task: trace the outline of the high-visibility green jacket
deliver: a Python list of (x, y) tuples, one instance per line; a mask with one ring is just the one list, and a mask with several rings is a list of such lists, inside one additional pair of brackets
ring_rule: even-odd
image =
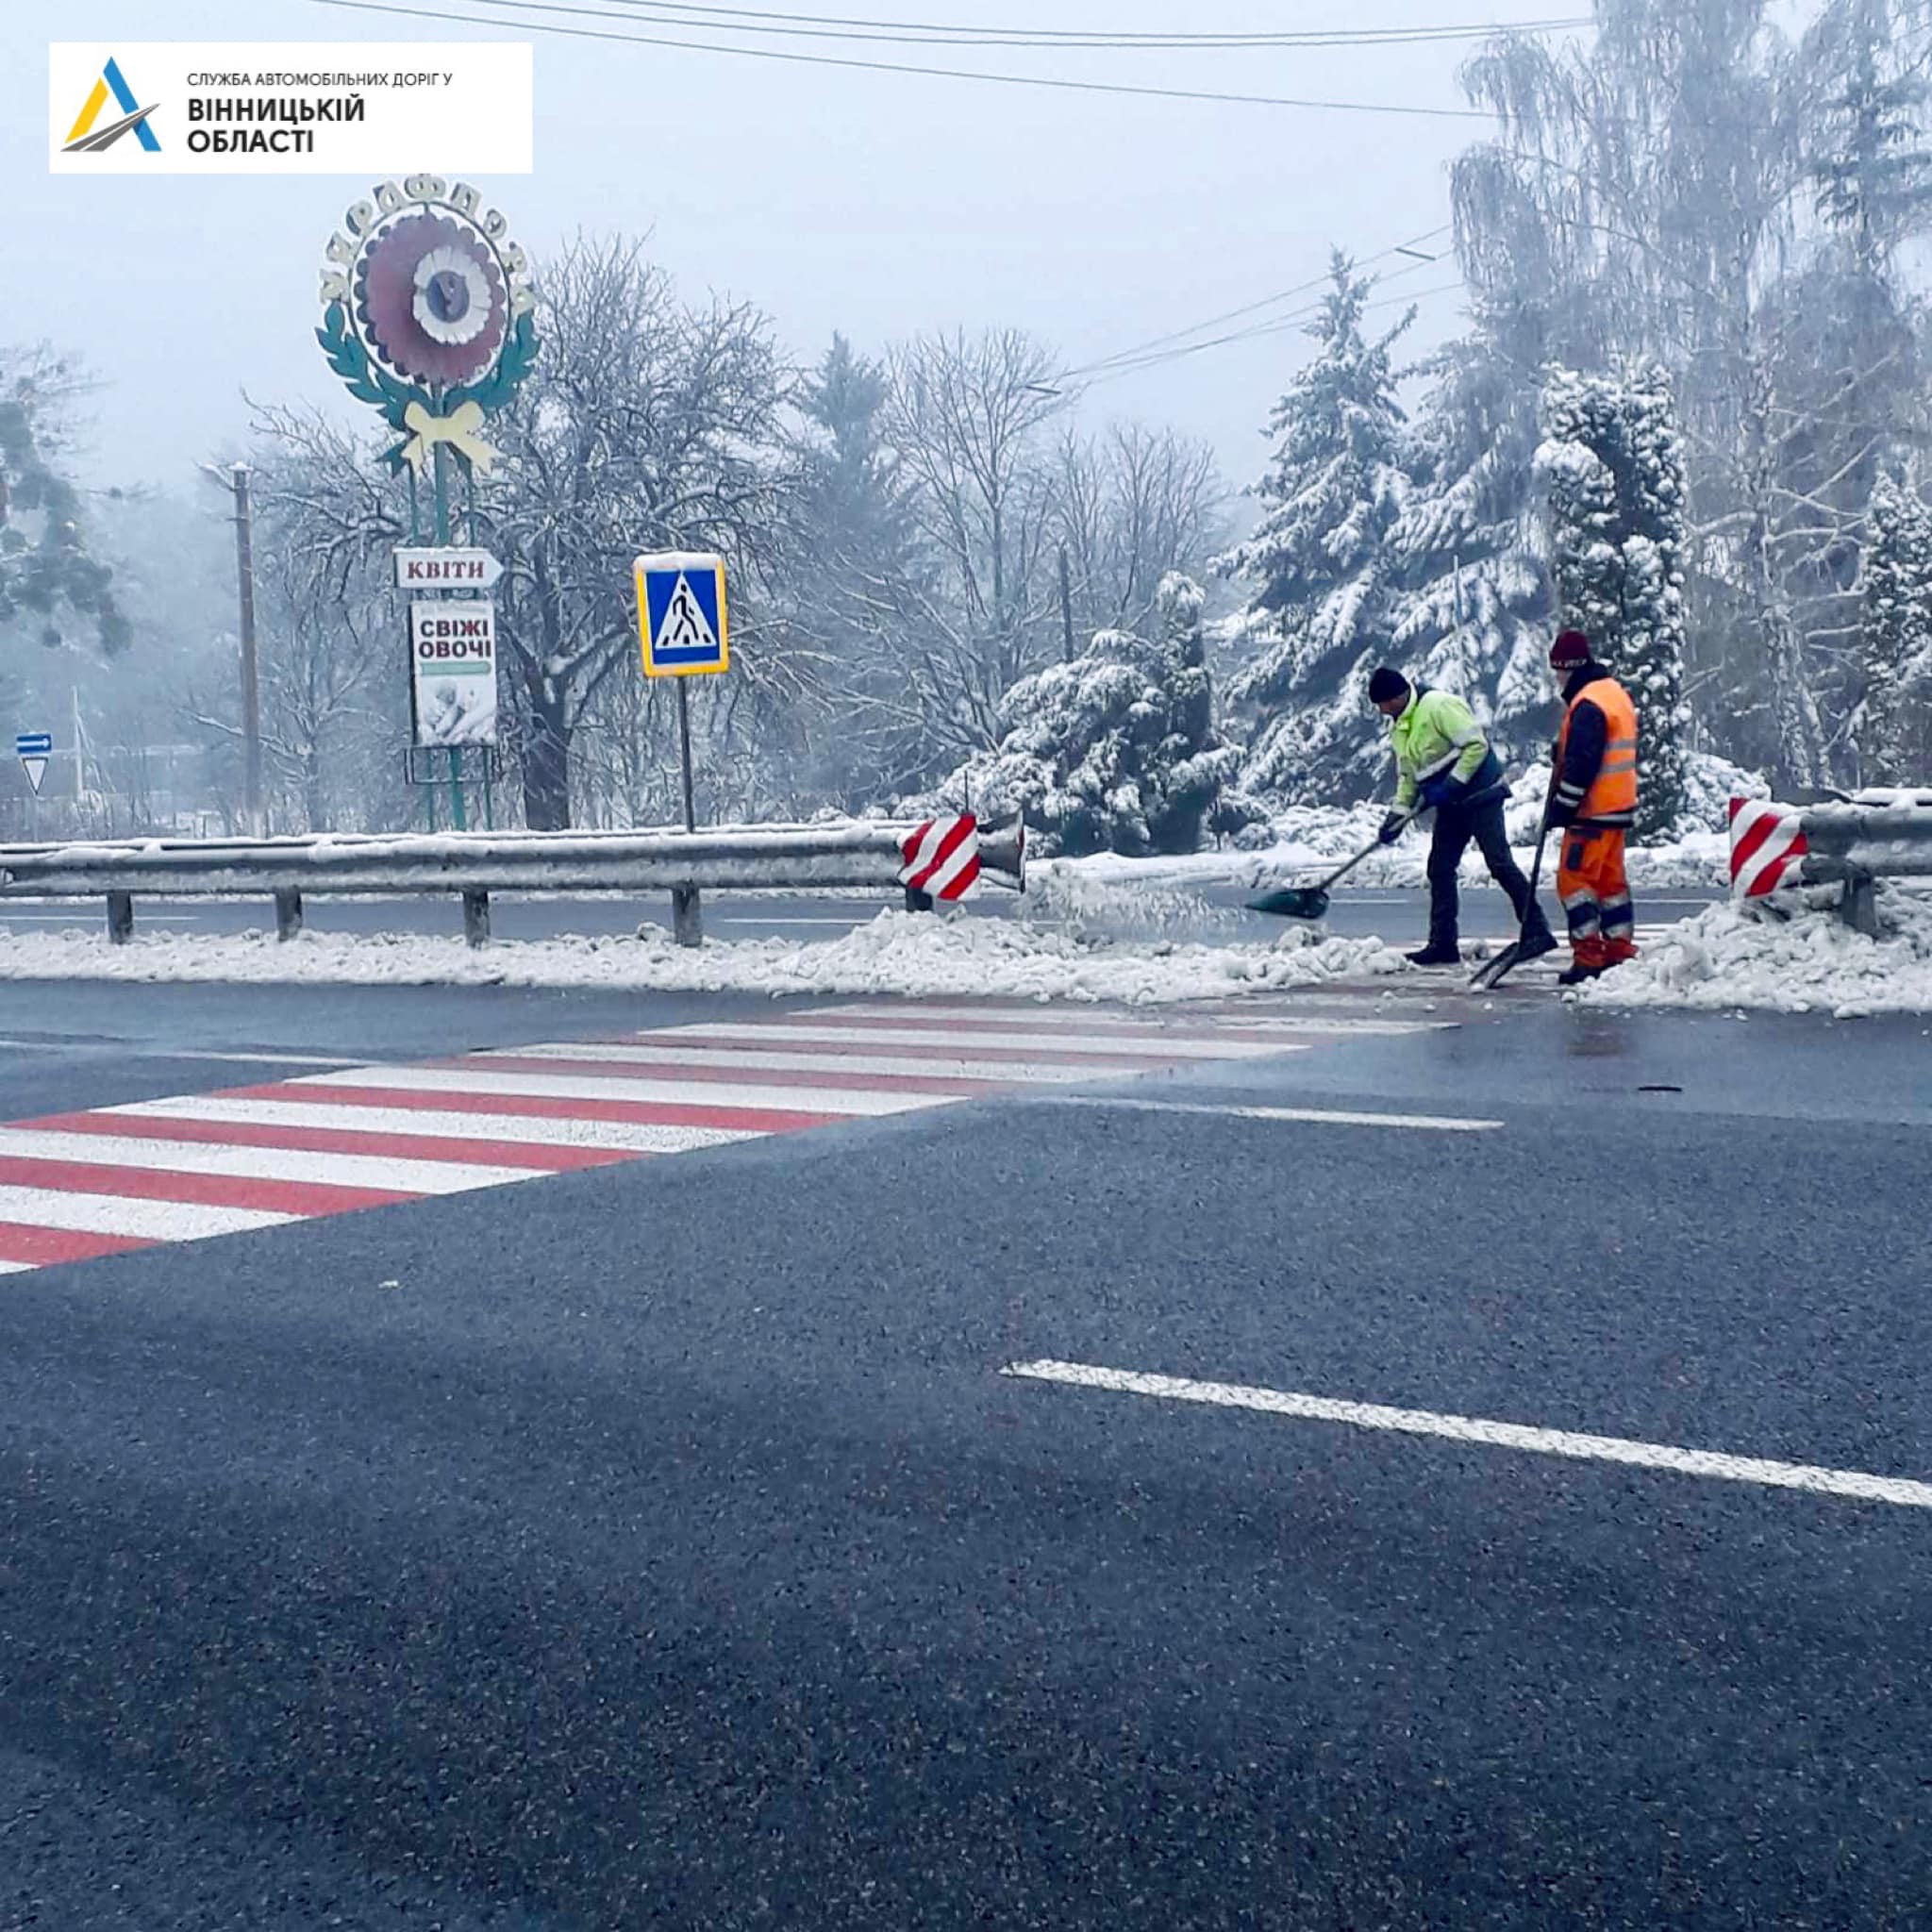
[(1465, 801), (1492, 793), (1503, 778), (1499, 760), (1491, 764), (1489, 743), (1468, 705), (1455, 694), (1418, 685), (1406, 709), (1391, 721), (1391, 742), (1397, 767), (1396, 809), (1413, 811), (1420, 796), (1424, 806), (1440, 802), (1427, 794), (1440, 791), (1441, 780), (1452, 779), (1470, 789)]

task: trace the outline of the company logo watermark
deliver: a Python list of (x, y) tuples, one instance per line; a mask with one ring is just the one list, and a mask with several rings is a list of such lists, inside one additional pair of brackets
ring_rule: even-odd
[[(148, 153), (158, 154), (162, 145), (148, 121), (158, 104), (139, 105), (114, 57), (108, 58), (67, 137), (61, 152), (69, 154), (98, 154), (114, 146), (124, 135), (132, 134)], [(119, 105), (120, 116), (102, 128), (95, 126), (110, 98)]]
[(441, 176), (529, 172), (532, 165), (532, 49), (511, 42), (49, 42), (47, 149), (50, 173), (99, 177), (116, 174), (330, 174), (373, 178), (430, 170)]

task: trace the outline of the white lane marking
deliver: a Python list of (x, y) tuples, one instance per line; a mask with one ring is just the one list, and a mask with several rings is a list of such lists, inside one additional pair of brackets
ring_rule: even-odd
[(34, 1041), (0, 1038), (0, 1049), (51, 1052), (97, 1052), (117, 1050), (143, 1059), (212, 1061), (232, 1063), (326, 1067), (348, 1067), (365, 1063), (350, 1057), (181, 1049), (139, 1049), (130, 1041), (116, 1040)]
[[(14, 923), (42, 923), (92, 928), (96, 920), (78, 910), (72, 912), (22, 912), (0, 902), (0, 924)], [(172, 923), (176, 924), (193, 923), (195, 915), (152, 911), (143, 907), (140, 915), (143, 924)]]
[(849, 916), (807, 916), (769, 917), (758, 915), (719, 915), (716, 924), (781, 927), (849, 927), (868, 923), (876, 916), (876, 908)]
[[(847, 1053), (828, 1054), (726, 1048), (695, 1051), (688, 1047), (590, 1043), (578, 1045), (555, 1044), (486, 1050), (468, 1058), (466, 1064), (487, 1065), (500, 1059), (540, 1059), (665, 1069), (714, 1066), (748, 1070), (903, 1075), (1004, 1082), (1068, 1082), (1089, 1079), (1110, 1071), (1108, 1067), (951, 1058), (927, 1058)], [(1123, 1065), (1120, 1072), (1146, 1071), (1137, 1064)]]
[(778, 1022), (723, 1023), (718, 1021), (656, 1030), (653, 1037), (674, 1041), (684, 1034), (758, 1042), (813, 1041), (855, 1045), (935, 1045), (956, 1048), (968, 1044), (986, 1050), (998, 1048), (1039, 1051), (1044, 1046), (1062, 1053), (1117, 1057), (1139, 1054), (1166, 1058), (1241, 1058), (1266, 1055), (1278, 1050), (1271, 1043), (1210, 1038), (1199, 1034), (1150, 1032), (1144, 1041), (1074, 1032), (1054, 1034), (1047, 1041), (1022, 1032), (980, 1033), (966, 1041), (955, 1031), (907, 1025), (844, 1027)]
[(1932, 1484), (1861, 1473), (1684, 1448), (1629, 1439), (1596, 1436), (1443, 1413), (1391, 1407), (1241, 1385), (1224, 1384), (1045, 1359), (1009, 1364), (999, 1372), (1007, 1376), (1391, 1431), (1572, 1458), (1593, 1460), (1932, 1509)]
[(1084, 1107), (1121, 1110), (1215, 1115), (1249, 1119), (1447, 1132), (1480, 1132), (1499, 1130), (1506, 1124), (1500, 1120), (1247, 1105), (1197, 1103), (1094, 1095), (1054, 1095), (1035, 1100), (1032, 1105)]
[(246, 1064), (335, 1067), (350, 1067), (365, 1063), (353, 1058), (323, 1055), (301, 1055), (274, 1052), (257, 1052), (173, 1049), (162, 1048), (142, 1054), (142, 1058), (193, 1060)]
[(268, 1210), (171, 1202), (0, 1185), (0, 1222), (165, 1241), (192, 1240), (283, 1224), (307, 1217)]
[(533, 1170), (493, 1165), (417, 1160), (382, 1155), (350, 1155), (258, 1147), (236, 1143), (218, 1144), (77, 1132), (0, 1128), (0, 1156), (60, 1160), (147, 1170), (355, 1187), (429, 1195), (489, 1188), (533, 1177)]
[(224, 1124), (274, 1125), (453, 1140), (472, 1140), (546, 1146), (576, 1146), (629, 1152), (675, 1154), (763, 1137), (763, 1130), (671, 1125), (494, 1113), (381, 1108), (315, 1102), (208, 1096), (175, 1098), (126, 1104), (97, 1109), (104, 1113)]
[[(1351, 1033), (1397, 1036), (1438, 1030), (1457, 1030), (1459, 1023), (1452, 1021), (1403, 1021), (1385, 1018), (1346, 1018), (1331, 1015), (1284, 1013), (1277, 1010), (1260, 1014), (1187, 1015), (1180, 1037), (1212, 1041), (1224, 1033), (1244, 1034)], [(1043, 1012), (991, 1012), (966, 1005), (909, 1008), (899, 1016), (900, 1024), (952, 1021), (994, 1022), (1003, 1026), (1046, 1032), (1068, 1024), (1065, 1017)], [(1157, 1022), (1109, 1013), (1095, 1017), (1117, 1031), (1122, 1051), (1129, 1050), (1128, 1041), (1142, 1039), (1157, 1042), (1175, 1037)], [(844, 1005), (809, 1010), (841, 1016), (877, 1015), (876, 1006)], [(1257, 1041), (1256, 1051), (1272, 1050)], [(1359, 1008), (1360, 1000), (1343, 1002)]]
[(911, 1111), (947, 1104), (959, 1097), (940, 1093), (892, 1093), (795, 1086), (735, 1084), (669, 1078), (496, 1074), (471, 1070), (374, 1066), (341, 1073), (303, 1076), (286, 1084), (325, 1091), (330, 1084), (408, 1091), (437, 1091), (477, 1095), (523, 1095), (550, 1098), (675, 1103), (699, 1108), (740, 1108), (868, 1116)]

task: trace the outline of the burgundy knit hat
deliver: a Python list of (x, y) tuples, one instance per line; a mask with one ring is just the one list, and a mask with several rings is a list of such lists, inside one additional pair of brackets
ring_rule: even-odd
[(1550, 653), (1550, 664), (1557, 669), (1575, 669), (1591, 661), (1592, 653), (1588, 637), (1579, 630), (1568, 629), (1557, 634)]

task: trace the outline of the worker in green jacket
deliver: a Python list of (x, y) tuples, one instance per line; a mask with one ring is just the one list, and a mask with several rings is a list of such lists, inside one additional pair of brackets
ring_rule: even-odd
[(1467, 704), (1453, 694), (1410, 682), (1400, 673), (1385, 665), (1374, 671), (1369, 687), (1370, 699), (1390, 721), (1398, 777), (1395, 805), (1378, 832), (1382, 842), (1392, 844), (1410, 817), (1424, 809), (1434, 809), (1434, 830), (1426, 872), (1431, 892), (1428, 942), (1407, 958), (1422, 966), (1459, 964), (1457, 874), (1461, 859), (1473, 838), (1494, 879), (1510, 899), (1524, 931), (1523, 958), (1535, 958), (1555, 949), (1557, 941), (1508, 845), (1503, 810), (1508, 789), (1501, 763)]

